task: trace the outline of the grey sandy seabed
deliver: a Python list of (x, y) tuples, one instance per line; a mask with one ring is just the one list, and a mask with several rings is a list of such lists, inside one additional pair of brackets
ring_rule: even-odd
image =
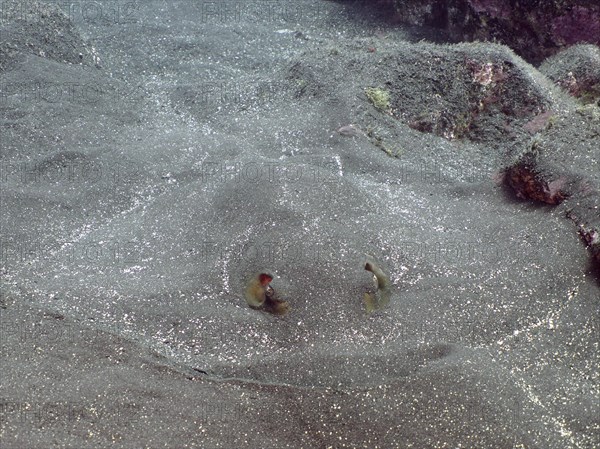
[[(202, 1), (142, 2), (117, 17), (64, 16), (52, 8), (16, 19), (3, 15), (0, 59), (3, 81), (1, 178), (2, 296), (1, 320), (0, 443), (1, 448), (492, 448), (600, 448), (599, 341), (599, 281), (589, 270), (589, 255), (563, 207), (537, 206), (513, 197), (491, 179), (510, 158), (536, 140), (558, 155), (552, 160), (595, 186), (600, 185), (600, 120), (593, 106), (583, 108), (536, 69), (503, 45), (476, 43), (448, 44), (429, 30), (388, 24), (353, 5), (317, 0), (300, 2), (295, 17), (206, 15)], [(528, 101), (545, 105), (557, 114), (553, 126), (535, 136), (523, 128), (536, 112), (512, 120), (498, 114), (482, 114), (466, 136), (455, 135), (461, 128), (419, 130), (413, 125), (447, 113), (456, 118), (475, 87), (484, 95), (494, 81), (485, 70), (509, 70), (515, 88), (502, 93), (518, 110)], [(289, 313), (281, 318), (248, 307), (242, 294), (249, 275), (272, 272), (274, 289), (291, 304)], [(378, 261), (392, 281), (390, 303), (368, 315), (362, 297), (373, 290), (373, 275), (364, 269), (366, 253)], [(387, 90), (391, 104), (376, 108), (367, 88)]]

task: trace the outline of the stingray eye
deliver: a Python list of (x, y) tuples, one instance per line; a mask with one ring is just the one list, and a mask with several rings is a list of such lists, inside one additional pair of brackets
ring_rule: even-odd
[(261, 284), (261, 285), (265, 286), (269, 284), (273, 279), (274, 278), (270, 275), (265, 273), (261, 273), (259, 276), (259, 280)]

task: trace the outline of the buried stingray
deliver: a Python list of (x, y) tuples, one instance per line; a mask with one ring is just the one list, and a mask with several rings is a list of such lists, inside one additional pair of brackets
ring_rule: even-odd
[(374, 281), (377, 289), (374, 293), (364, 293), (364, 301), (367, 313), (369, 314), (384, 307), (389, 303), (391, 295), (391, 283), (388, 276), (383, 271), (374, 260), (372, 256), (367, 256), (365, 264), (365, 269), (373, 274)]

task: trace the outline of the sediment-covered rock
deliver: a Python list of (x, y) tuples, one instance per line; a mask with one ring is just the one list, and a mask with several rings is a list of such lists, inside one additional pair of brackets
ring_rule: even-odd
[(555, 118), (552, 126), (543, 129), (533, 137), (529, 146), (525, 145), (522, 153), (512, 152), (513, 159), (502, 172), (498, 179), (503, 181), (518, 198), (540, 204), (556, 206), (560, 205), (560, 210), (574, 222), (585, 245), (591, 250), (592, 263), (599, 269), (599, 251), (598, 232), (600, 232), (600, 196), (597, 189), (600, 184), (600, 145), (600, 112), (596, 105), (586, 105)]
[(481, 40), (501, 42), (513, 48), (516, 52), (530, 61), (537, 62), (554, 53), (564, 46), (579, 43), (600, 44), (600, 6), (595, 0), (534, 0), (525, 2), (514, 0), (388, 0), (385, 4), (396, 9), (396, 20), (416, 25), (430, 26), (446, 30), (454, 39), (462, 41)]
[(597, 103), (600, 98), (600, 48), (594, 45), (574, 45), (545, 60), (539, 68), (540, 72), (544, 74), (562, 88), (585, 103)]
[(75, 25), (56, 3), (34, 0), (30, 1), (8, 0), (2, 2), (0, 10), (0, 26), (2, 30), (2, 38), (0, 42), (0, 72), (4, 71), (17, 60), (27, 54), (31, 54), (62, 63), (94, 65), (99, 63), (99, 56), (88, 47)]

